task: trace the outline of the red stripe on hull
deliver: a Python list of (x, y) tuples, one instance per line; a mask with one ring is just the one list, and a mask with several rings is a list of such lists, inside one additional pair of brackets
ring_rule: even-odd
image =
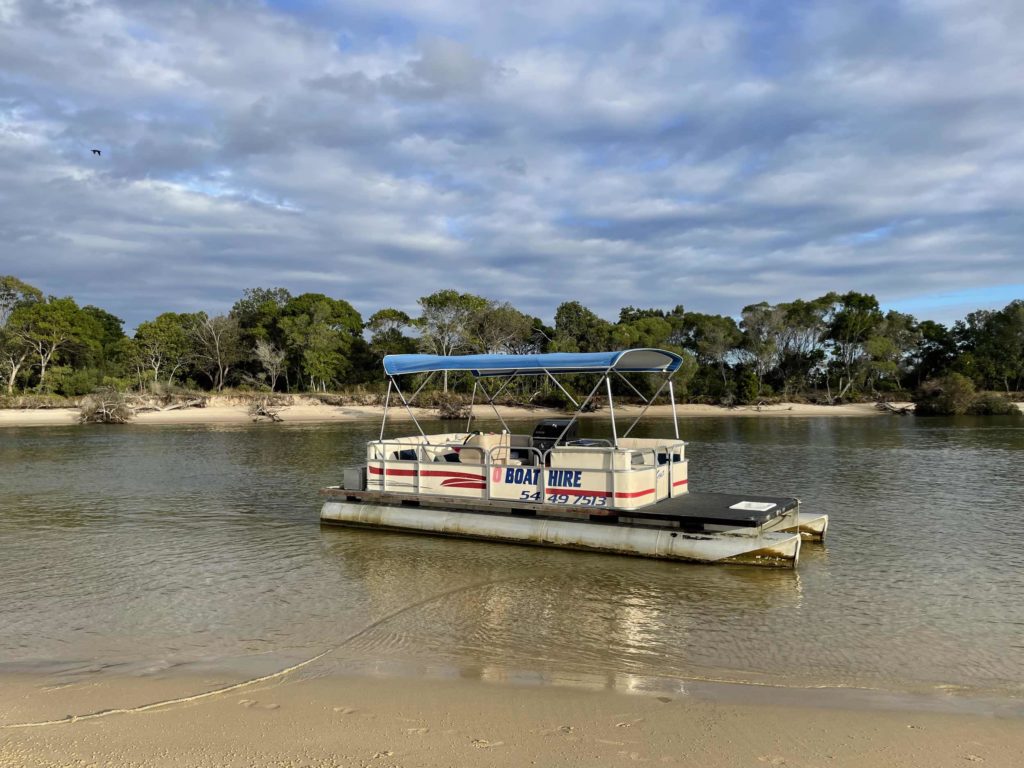
[(484, 476), (462, 472), (458, 472), (434, 470), (424, 470), (419, 473), (424, 477), (442, 477), (464, 479), (484, 482), (487, 480)]
[(482, 482), (452, 478), (441, 482), (442, 487), (455, 488), (478, 489), (486, 489), (486, 484)]
[[(387, 469), (386, 475), (391, 476), (414, 476), (417, 474), (417, 470), (411, 469), (412, 470), (402, 469)], [(368, 468), (370, 474), (379, 475), (384, 474), (384, 469), (372, 466)]]
[(618, 498), (635, 498), (655, 493), (655, 488), (634, 492), (616, 492), (615, 497)]
[(575, 496), (583, 496), (606, 497), (612, 495), (608, 492), (604, 491), (595, 491), (576, 489), (559, 488), (551, 486), (548, 486), (545, 491), (549, 494), (561, 494)]
[[(559, 494), (577, 496), (611, 497), (612, 493), (604, 491), (594, 491), (579, 489), (570, 489), (558, 488), (549, 486), (545, 491), (549, 494)], [(633, 492), (615, 492), (615, 498), (634, 498), (655, 493), (655, 489), (652, 488), (641, 491)]]

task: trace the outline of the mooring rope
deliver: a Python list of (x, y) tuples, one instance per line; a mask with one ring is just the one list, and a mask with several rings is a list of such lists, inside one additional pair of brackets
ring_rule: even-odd
[(306, 660), (276, 672), (194, 695), (165, 700), (129, 708), (119, 708), (103, 710), (80, 715), (70, 715), (64, 718), (45, 721), (5, 724), (0, 724), (0, 730), (5, 729), (30, 728), (72, 723), (120, 714), (131, 714), (194, 701), (226, 693), (283, 676), (314, 663), (367, 633), (407, 612), (414, 610), (430, 603), (458, 593), (513, 580), (509, 578), (476, 583), (454, 588), (407, 605), (377, 620), (346, 638), (336, 645)]

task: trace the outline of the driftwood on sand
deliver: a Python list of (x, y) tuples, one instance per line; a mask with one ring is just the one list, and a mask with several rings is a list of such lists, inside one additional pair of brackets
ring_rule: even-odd
[(899, 415), (913, 414), (915, 409), (913, 405), (905, 405), (901, 406), (888, 402), (877, 402), (875, 405), (876, 409)]
[(135, 411), (128, 402), (125, 394), (112, 388), (103, 388), (85, 397), (82, 401), (80, 408), (79, 419), (80, 423), (126, 424), (134, 415)]
[(254, 422), (258, 422), (261, 418), (265, 418), (273, 422), (282, 422), (283, 418), (279, 414), (281, 409), (277, 408), (271, 407), (269, 398), (264, 398), (252, 402), (248, 408), (248, 412)]

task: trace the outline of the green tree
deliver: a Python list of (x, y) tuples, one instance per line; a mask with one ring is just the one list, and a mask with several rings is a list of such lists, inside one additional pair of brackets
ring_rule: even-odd
[(130, 347), (123, 329), (124, 321), (103, 309), (92, 305), (82, 307), (84, 344), (77, 348), (78, 354), (73, 354), (70, 361), (78, 369), (86, 368), (95, 369), (96, 379), (94, 386), (100, 384), (104, 377), (121, 377), (128, 373), (129, 353)]
[(682, 325), (684, 346), (696, 354), (698, 363), (703, 366), (716, 369), (721, 379), (724, 393), (728, 396), (730, 392), (728, 376), (728, 362), (742, 340), (742, 335), (736, 323), (731, 317), (691, 312), (686, 312)]
[(277, 381), (283, 372), (285, 367), (287, 355), (285, 351), (276, 347), (270, 342), (265, 339), (258, 339), (253, 350), (254, 357), (260, 364), (269, 380), (269, 388), (272, 392), (276, 389)]
[(909, 356), (920, 340), (920, 333), (916, 320), (910, 315), (890, 310), (865, 344), (865, 351), (868, 355), (870, 371), (869, 381), (872, 391), (878, 387), (889, 389), (899, 389), (909, 363)]
[(28, 284), (13, 276), (0, 276), (0, 328), (5, 327), (12, 311), (19, 306), (43, 301), (43, 293), (37, 288)]
[(159, 315), (153, 320), (139, 323), (134, 338), (140, 364), (148, 370), (152, 371), (154, 381), (160, 381), (162, 371), (168, 385), (172, 383), (177, 375), (186, 369), (193, 357), (193, 350), (190, 336), (192, 324), (197, 321), (194, 315), (166, 312)]
[(788, 394), (791, 388), (811, 387), (816, 372), (821, 369), (826, 358), (825, 343), (830, 315), (837, 299), (837, 294), (831, 293), (810, 301), (798, 300), (777, 305), (783, 312), (782, 322), (783, 330), (779, 341), (780, 347), (778, 375), (784, 394)]
[(952, 331), (942, 324), (927, 319), (918, 323), (917, 330), (919, 335), (917, 343), (907, 356), (914, 380), (913, 385), (920, 386), (924, 381), (942, 376), (949, 371), (957, 357), (957, 346), (956, 339)]
[(275, 341), (276, 325), (285, 308), (293, 298), (288, 290), (283, 288), (251, 288), (243, 290), (243, 298), (235, 302), (229, 314), (237, 320), (246, 342), (254, 342), (260, 338)]
[(749, 392), (751, 385), (746, 384), (745, 400), (750, 401), (760, 396), (767, 376), (778, 367), (783, 346), (783, 339), (785, 332), (785, 309), (762, 302), (742, 308), (740, 327), (742, 334), (742, 338), (739, 348), (739, 357), (752, 369), (755, 379), (752, 396)]
[(468, 347), (472, 350), (481, 353), (512, 353), (521, 352), (531, 347), (535, 340), (534, 319), (515, 308), (509, 302), (499, 303), (489, 301), (486, 305), (469, 316), (466, 325), (466, 339)]
[(554, 351), (571, 352), (596, 352), (608, 349), (612, 331), (612, 324), (600, 317), (577, 301), (571, 301), (560, 304), (555, 313), (555, 332)]
[(83, 343), (89, 338), (94, 320), (84, 313), (71, 298), (51, 298), (46, 301), (38, 301), (19, 305), (10, 314), (7, 324), (7, 330), (18, 342), (29, 347), (36, 358), (39, 371), (38, 389), (45, 388), (48, 367), (57, 359), (59, 354), (77, 344)]
[(384, 308), (376, 312), (370, 317), (366, 327), (371, 332), (370, 347), (373, 354), (380, 359), (387, 355), (394, 354), (406, 354), (416, 352), (416, 340), (405, 335), (404, 331), (414, 327), (415, 323), (405, 311), (392, 308)]
[(0, 373), (4, 377), (7, 395), (12, 394), (15, 382), (32, 352), (32, 347), (20, 336), (7, 327), (11, 315), (17, 308), (44, 300), (40, 290), (12, 276), (0, 276)]
[(837, 397), (842, 398), (857, 383), (866, 379), (869, 371), (866, 364), (871, 360), (864, 346), (875, 334), (884, 320), (876, 298), (872, 295), (849, 292), (840, 296), (831, 314), (827, 336), (833, 346), (833, 355), (842, 373)]
[(640, 320), (652, 318), (659, 318), (663, 319), (667, 316), (664, 310), (653, 308), (642, 309), (630, 306), (620, 309), (619, 324), (629, 324)]
[(1020, 389), (1024, 384), (1024, 300), (1015, 300), (1001, 310), (980, 310), (969, 314), (966, 318), (955, 325), (954, 333), (958, 340), (961, 353), (957, 368), (971, 377), (977, 384), (990, 389), (1000, 388), (1009, 393)]
[(191, 344), (195, 365), (210, 379), (212, 387), (218, 391), (222, 391), (226, 383), (228, 374), (234, 365), (244, 357), (245, 353), (242, 345), (240, 328), (237, 320), (230, 316), (209, 316), (203, 311), (192, 316), (187, 326), (187, 330)]
[[(470, 324), (474, 316), (488, 307), (488, 300), (475, 294), (461, 293), (452, 289), (446, 289), (418, 299), (421, 310), (421, 315), (417, 322), (420, 332), (421, 347), (427, 352), (439, 355), (450, 355), (469, 349), (471, 344)], [(448, 391), (448, 372), (444, 371), (444, 392)]]
[(352, 374), (351, 356), (361, 338), (363, 324), (361, 316), (347, 301), (331, 298), (321, 294), (307, 293), (293, 298), (285, 305), (279, 322), (284, 336), (286, 352), (292, 365), (312, 390), (326, 391), (329, 384), (343, 384)]

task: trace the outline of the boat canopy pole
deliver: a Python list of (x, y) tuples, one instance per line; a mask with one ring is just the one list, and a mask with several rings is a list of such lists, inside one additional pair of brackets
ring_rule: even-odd
[(550, 372), (548, 369), (544, 369), (545, 374), (551, 379), (573, 404), (574, 406), (579, 407), (579, 403), (572, 396)]
[(393, 385), (393, 381), (389, 376), (389, 382), (384, 407), (383, 417), (382, 420), (379, 440), (383, 441), (383, 438), (391, 393)]
[[(571, 427), (573, 423), (577, 420), (584, 407), (589, 403), (601, 385), (602, 380), (600, 377), (595, 385), (563, 430), (555, 441), (555, 445), (559, 444)], [(609, 372), (613, 368), (609, 367), (604, 372), (604, 377), (607, 377)]]
[[(418, 421), (412, 411), (408, 401), (405, 398), (400, 388), (391, 376), (395, 389), (403, 403), (407, 411), (414, 422), (422, 437), (426, 437), (424, 432)], [(415, 398), (415, 394), (419, 394), (417, 389), (417, 393), (414, 393), (413, 398)]]
[(505, 431), (510, 433), (511, 431), (498, 410), (494, 400), (495, 397), (499, 396), (511, 380), (516, 376), (515, 372), (509, 376), (493, 397), (488, 392), (481, 381), (479, 384), (480, 388), (495, 412), (502, 424)]
[(646, 398), (629, 380), (625, 378), (622, 373), (617, 370), (615, 372), (619, 377), (623, 381), (644, 401), (646, 402)]
[(618, 448), (618, 442), (615, 419), (613, 399), (610, 379), (610, 375), (606, 374), (605, 379), (609, 401), (610, 417), (611, 424), (613, 435), (613, 444), (615, 448)]
[[(645, 406), (641, 412), (622, 436), (627, 437), (635, 426), (640, 421), (651, 405), (660, 394), (667, 384), (669, 385), (671, 393), (671, 379), (675, 372), (669, 374), (649, 401), (645, 401)], [(673, 398), (673, 413), (675, 419), (675, 407)], [(676, 436), (678, 439), (678, 426), (676, 423)]]
[(669, 376), (669, 389), (671, 405), (672, 409), (675, 434), (676, 439), (679, 439), (679, 428), (674, 395), (673, 384)]
[[(424, 388), (434, 375), (435, 371), (431, 371), (409, 399), (409, 403), (410, 405)], [(397, 388), (397, 382), (396, 385)]]
[(475, 402), (475, 397), (478, 385), (478, 380), (474, 379), (474, 385), (473, 390), (471, 396), (471, 402), (469, 408), (469, 414), (467, 419), (466, 430), (467, 434), (469, 432), (473, 416), (473, 409)]

